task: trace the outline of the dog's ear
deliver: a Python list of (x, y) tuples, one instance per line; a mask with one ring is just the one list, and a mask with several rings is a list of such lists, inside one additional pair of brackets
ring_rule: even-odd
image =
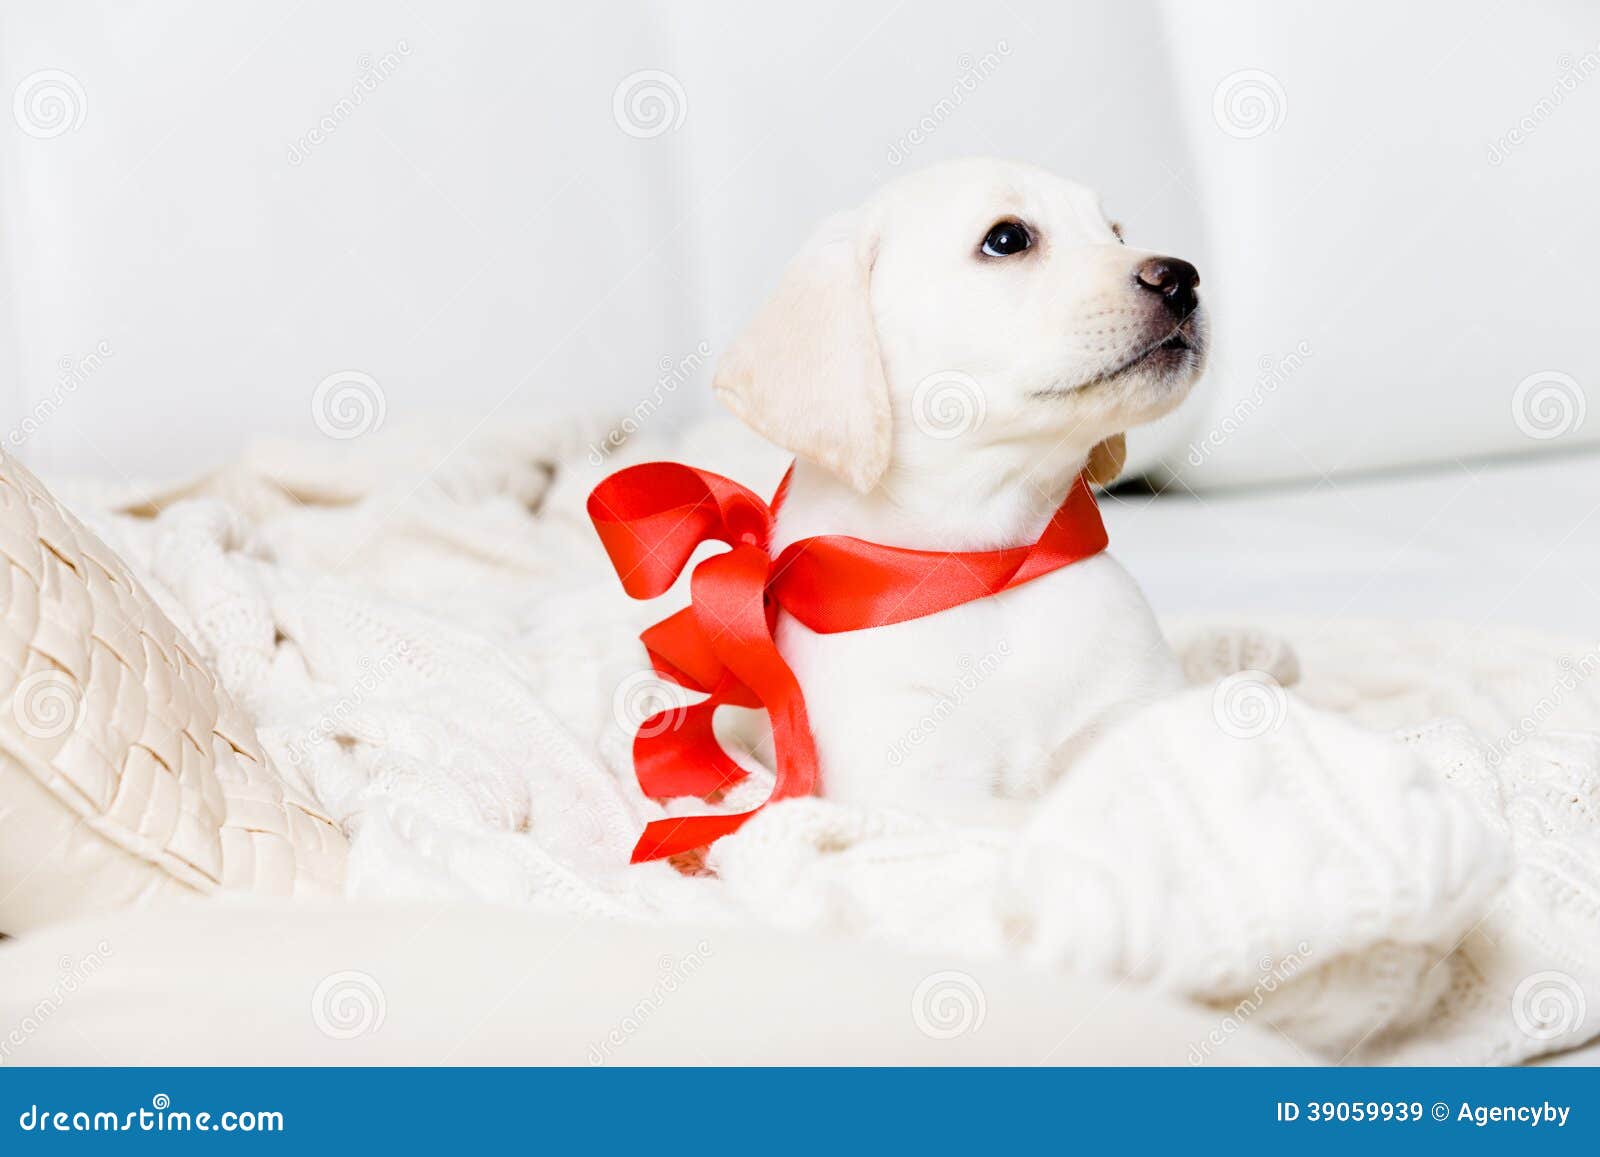
[(719, 361), (712, 387), (720, 400), (748, 425), (773, 442), (831, 471), (861, 493), (872, 491), (888, 467), (891, 448), (891, 410), (870, 301), (870, 278), (877, 247), (877, 232), (862, 210), (837, 215), (825, 221), (787, 268), (775, 293)]
[(1085, 471), (1091, 484), (1103, 488), (1109, 487), (1121, 472), (1126, 459), (1126, 444), (1125, 435), (1118, 433), (1096, 444), (1090, 452)]

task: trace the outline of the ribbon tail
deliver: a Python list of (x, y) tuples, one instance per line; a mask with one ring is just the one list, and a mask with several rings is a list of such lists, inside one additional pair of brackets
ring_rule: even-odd
[(647, 824), (631, 855), (630, 862), (635, 864), (682, 854), (705, 846), (737, 830), (760, 809), (734, 814), (676, 817), (652, 821)]
[(720, 703), (717, 697), (685, 708), (677, 708), (662, 712), (646, 720), (635, 737), (632, 751), (637, 781), (646, 795), (655, 799), (689, 796), (706, 797), (746, 779), (748, 773), (727, 755), (716, 738), (713, 728), (715, 710)]
[[(766, 612), (765, 591), (771, 560), (763, 549), (743, 545), (703, 561), (691, 576), (692, 608), (702, 635), (730, 675), (767, 711), (772, 724), (777, 766), (773, 790), (767, 802), (813, 792), (817, 779), (817, 757), (799, 684), (777, 649)], [(633, 862), (662, 858), (699, 848), (735, 831), (762, 808), (739, 813), (676, 817), (650, 822), (634, 851)], [(714, 781), (722, 764), (733, 764), (709, 730), (713, 709), (702, 703), (703, 721), (697, 720), (696, 766), (663, 768), (661, 781), (702, 787)]]

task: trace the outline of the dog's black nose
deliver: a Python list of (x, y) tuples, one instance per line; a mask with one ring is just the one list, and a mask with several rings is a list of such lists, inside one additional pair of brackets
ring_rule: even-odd
[(1199, 283), (1199, 273), (1193, 265), (1180, 259), (1169, 257), (1154, 257), (1141, 264), (1135, 274), (1138, 284), (1148, 291), (1162, 295), (1169, 310), (1180, 322), (1195, 311), (1198, 301), (1196, 289)]

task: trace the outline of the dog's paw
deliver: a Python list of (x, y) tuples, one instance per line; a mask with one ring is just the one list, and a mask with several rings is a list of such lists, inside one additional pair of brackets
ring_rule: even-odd
[(1192, 685), (1204, 685), (1244, 671), (1261, 671), (1271, 676), (1280, 686), (1288, 687), (1298, 683), (1301, 673), (1298, 658), (1288, 641), (1274, 633), (1257, 628), (1206, 627), (1179, 643), (1177, 649), (1186, 681)]

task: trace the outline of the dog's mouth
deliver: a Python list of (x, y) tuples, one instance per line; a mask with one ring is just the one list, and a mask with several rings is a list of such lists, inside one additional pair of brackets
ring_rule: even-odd
[(1198, 340), (1192, 317), (1180, 323), (1165, 337), (1148, 345), (1111, 371), (1099, 375), (1086, 386), (1117, 377), (1147, 363), (1160, 361), (1163, 369), (1175, 368), (1183, 359), (1164, 356), (1189, 354), (1195, 350)]
[(1157, 350), (1176, 350), (1187, 351), (1193, 349), (1192, 335), (1185, 330), (1184, 324), (1180, 324), (1174, 332), (1156, 346), (1150, 352)]
[(1133, 370), (1147, 366), (1168, 374), (1181, 370), (1193, 364), (1202, 340), (1196, 328), (1196, 316), (1192, 314), (1165, 336), (1145, 346), (1113, 368), (1084, 381), (1068, 385), (1056, 385), (1043, 390), (1035, 391), (1033, 396), (1041, 398), (1061, 397), (1066, 394), (1079, 392), (1117, 379)]

